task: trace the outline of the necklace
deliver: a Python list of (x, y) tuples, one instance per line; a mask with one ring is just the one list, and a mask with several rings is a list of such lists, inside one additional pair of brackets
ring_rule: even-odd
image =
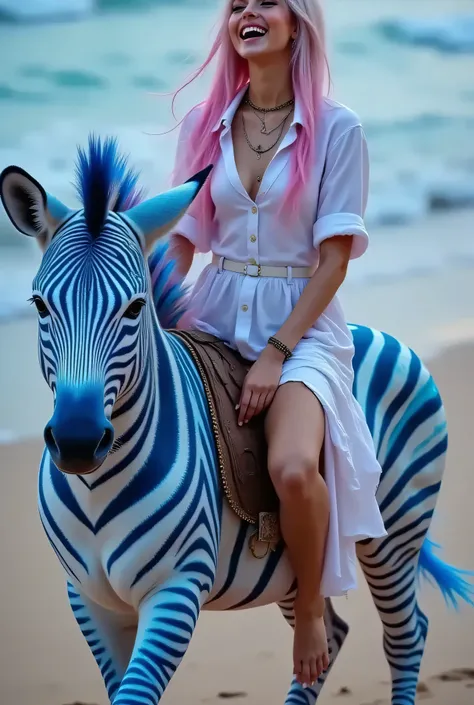
[[(261, 123), (261, 133), (269, 135), (273, 133), (281, 125), (278, 125), (274, 128), (270, 130), (267, 129), (265, 120), (268, 113), (278, 111), (290, 106), (293, 107), (294, 103), (294, 98), (291, 99), (277, 106), (270, 108), (263, 108), (253, 103), (247, 93), (245, 100)], [(259, 113), (263, 113), (263, 118), (258, 114)]]
[(284, 117), (276, 128), (273, 129), (272, 132), (279, 128), (280, 128), (278, 135), (276, 139), (270, 146), (265, 149), (259, 143), (256, 147), (252, 144), (248, 135), (245, 123), (244, 115), (245, 114), (241, 113), (244, 136), (248, 145), (250, 149), (256, 153), (257, 159), (261, 159), (262, 154), (264, 154), (272, 150), (276, 146), (280, 139), (282, 135), (285, 123), (292, 111), (290, 110)]
[[(261, 127), (260, 132), (268, 136), (272, 134), (282, 125), (280, 121), (274, 128), (268, 129), (265, 122), (265, 118), (260, 117), (256, 111), (252, 107), (251, 109), (252, 111), (257, 118), (261, 122)], [(292, 107), (288, 114), (283, 120), (292, 112)]]

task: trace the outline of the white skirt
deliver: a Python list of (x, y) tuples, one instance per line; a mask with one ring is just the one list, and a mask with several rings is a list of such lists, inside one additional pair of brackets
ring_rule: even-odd
[(381, 469), (376, 457), (374, 446), (362, 409), (347, 385), (350, 380), (336, 373), (314, 339), (303, 339), (296, 347), (292, 357), (284, 363), (280, 385), (290, 382), (301, 382), (316, 395), (324, 410), (326, 421), (324, 448), (324, 472), (330, 500), (330, 514), (329, 529), (321, 587), (321, 594), (327, 597), (340, 596), (357, 587), (356, 556), (356, 542), (363, 539), (381, 537), (387, 535), (376, 498), (376, 492), (380, 479)]

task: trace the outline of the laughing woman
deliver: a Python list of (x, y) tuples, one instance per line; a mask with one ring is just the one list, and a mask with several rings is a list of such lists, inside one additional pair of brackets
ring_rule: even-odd
[(325, 596), (339, 596), (356, 587), (356, 541), (386, 535), (375, 495), (381, 472), (363, 413), (352, 393), (354, 345), (337, 297), (350, 260), (362, 256), (369, 242), (363, 219), (368, 189), (368, 155), (363, 129), (354, 112), (323, 96), (326, 73), (323, 18), (317, 0), (226, 0), (225, 17), (205, 64), (196, 72), (198, 76), (215, 56), (218, 61), (216, 75), (208, 97), (188, 113), (181, 126), (174, 177), (179, 183), (210, 163), (215, 167), (200, 196), (172, 233), (173, 248), (183, 273), (188, 272), (195, 252), (213, 252), (212, 263), (204, 269), (194, 287), (191, 302), (196, 328), (217, 336), (254, 363), (246, 378), (238, 410), (240, 424), (265, 411), (269, 470), (280, 500), (281, 527), (298, 583), (298, 593), (295, 605), (294, 671), (300, 684), (312, 684), (328, 666), (328, 646), (323, 617)]

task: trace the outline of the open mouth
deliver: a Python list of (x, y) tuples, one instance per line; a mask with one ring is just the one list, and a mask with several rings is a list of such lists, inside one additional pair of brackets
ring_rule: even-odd
[(262, 36), (266, 35), (268, 30), (257, 26), (247, 26), (241, 30), (240, 34), (240, 38), (244, 40), (248, 40), (262, 37)]

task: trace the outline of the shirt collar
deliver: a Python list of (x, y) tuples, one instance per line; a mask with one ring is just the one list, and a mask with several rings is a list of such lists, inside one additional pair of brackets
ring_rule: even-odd
[[(247, 89), (248, 85), (247, 83), (243, 88), (240, 89), (232, 101), (212, 129), (212, 132), (216, 132), (223, 126), (226, 132), (230, 128), (233, 119), (243, 97)], [(292, 126), (296, 124), (303, 125), (303, 120), (300, 102), (296, 97), (295, 102), (295, 106), (293, 119), (291, 125)]]

